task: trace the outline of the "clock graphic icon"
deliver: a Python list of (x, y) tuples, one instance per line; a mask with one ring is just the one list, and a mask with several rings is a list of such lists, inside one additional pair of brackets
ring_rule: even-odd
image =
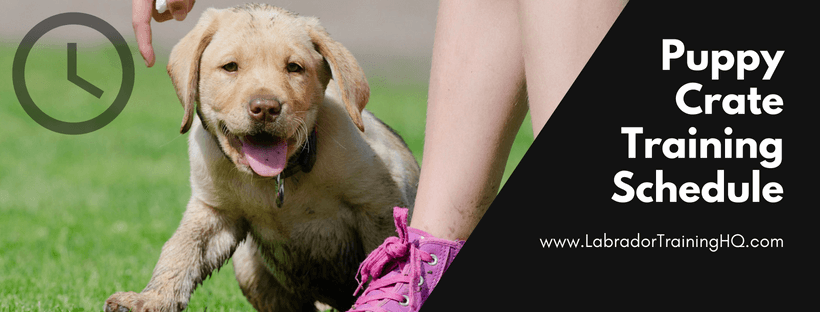
[[(58, 133), (74, 135), (90, 133), (103, 127), (115, 119), (124, 108), (128, 101), (133, 90), (135, 76), (134, 64), (130, 49), (124, 39), (114, 27), (100, 18), (89, 14), (74, 12), (68, 12), (55, 15), (45, 19), (33, 27), (24, 37), (19, 45), (13, 60), (12, 77), (15, 93), (22, 107), (31, 118), (43, 127)], [(89, 27), (103, 34), (113, 45), (119, 57), (122, 67), (122, 81), (117, 95), (109, 107), (99, 115), (88, 120), (77, 122), (69, 122), (56, 119), (50, 116), (37, 106), (29, 93), (25, 78), (25, 70), (27, 59), (35, 43), (44, 35), (51, 30), (66, 25), (79, 25)], [(66, 47), (68, 59), (67, 66), (67, 80), (99, 99), (105, 91), (79, 76), (77, 72), (77, 44), (69, 42)]]

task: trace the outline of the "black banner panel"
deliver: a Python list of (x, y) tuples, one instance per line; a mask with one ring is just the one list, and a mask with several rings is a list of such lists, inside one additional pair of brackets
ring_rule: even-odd
[(422, 311), (535, 310), (586, 310), (592, 308), (636, 308), (657, 310), (684, 307), (708, 310), (771, 307), (781, 311), (814, 305), (816, 246), (817, 143), (816, 28), (808, 8), (776, 2), (633, 1), (627, 5), (470, 238)]

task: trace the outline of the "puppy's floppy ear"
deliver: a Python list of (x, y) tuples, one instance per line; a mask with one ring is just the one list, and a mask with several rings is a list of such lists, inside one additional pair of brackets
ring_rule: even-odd
[(339, 87), (342, 99), (353, 122), (361, 131), (364, 131), (364, 124), (362, 120), (361, 113), (369, 99), (370, 89), (363, 71), (353, 56), (344, 46), (332, 39), (322, 26), (320, 26), (317, 18), (306, 18), (309, 36), (317, 50), (325, 59), (330, 65), (332, 77), (335, 80)]
[(190, 128), (192, 124), (198, 99), (199, 73), (200, 60), (203, 52), (210, 42), (218, 26), (218, 11), (214, 9), (208, 9), (203, 14), (195, 27), (175, 45), (171, 52), (167, 68), (168, 73), (172, 81), (179, 99), (184, 109), (184, 115), (179, 133), (186, 133)]

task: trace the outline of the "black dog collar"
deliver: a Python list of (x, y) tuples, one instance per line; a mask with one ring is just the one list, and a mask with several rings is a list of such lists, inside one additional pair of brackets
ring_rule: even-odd
[(276, 202), (278, 207), (282, 207), (284, 200), (284, 185), (285, 179), (300, 171), (307, 173), (311, 171), (316, 160), (316, 147), (317, 143), (316, 130), (313, 130), (307, 140), (306, 145), (303, 145), (297, 153), (289, 160), (285, 170), (276, 177), (277, 187), (277, 195)]
[(285, 170), (280, 174), (282, 179), (287, 178), (300, 171), (306, 172), (307, 173), (311, 171), (316, 161), (316, 150), (317, 140), (315, 128), (309, 136), (305, 145), (302, 146), (296, 155), (292, 156), (288, 163)]

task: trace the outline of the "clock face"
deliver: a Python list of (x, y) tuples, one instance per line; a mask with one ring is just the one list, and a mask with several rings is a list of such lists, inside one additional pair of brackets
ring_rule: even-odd
[[(14, 58), (12, 74), (15, 92), (21, 105), (30, 117), (45, 128), (62, 134), (83, 134), (97, 130), (114, 120), (122, 110), (130, 97), (134, 82), (134, 66), (129, 47), (121, 35), (109, 24), (94, 16), (82, 13), (61, 13), (43, 20), (30, 30), (19, 45)], [(101, 48), (72, 40), (71, 32), (97, 32), (108, 41), (99, 41), (106, 46)], [(59, 45), (60, 49), (37, 49), (43, 44)], [(53, 50), (64, 51), (55, 54)]]

